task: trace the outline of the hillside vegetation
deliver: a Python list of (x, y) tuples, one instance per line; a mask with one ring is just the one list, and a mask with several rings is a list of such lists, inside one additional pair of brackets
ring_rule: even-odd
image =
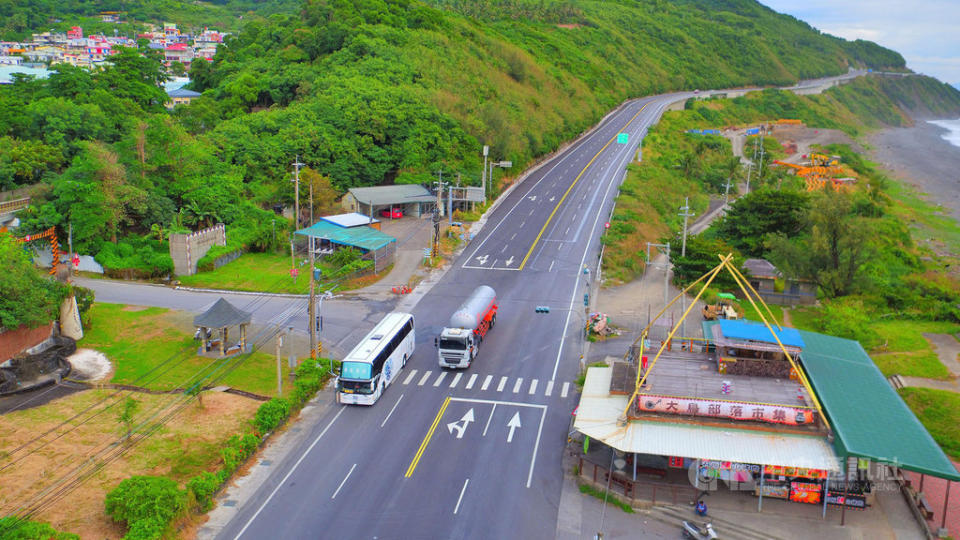
[[(275, 241), (269, 218), (261, 209), (292, 202), (288, 166), (296, 155), (336, 189), (394, 182), (428, 182), (440, 170), (462, 173), (466, 183), (479, 183), (480, 146), (489, 144), (492, 158), (513, 160), (515, 171), (580, 133), (624, 99), (678, 89), (789, 83), (801, 78), (842, 73), (854, 65), (895, 70), (904, 66), (899, 54), (866, 42), (849, 42), (823, 35), (789, 16), (779, 15), (751, 0), (571, 2), (496, 1), (419, 3), (407, 0), (306, 0), (297, 12), (250, 21), (220, 48), (213, 63), (195, 62), (191, 71), (193, 86), (203, 97), (169, 115), (152, 85), (163, 75), (131, 55), (115, 57), (115, 65), (95, 74), (59, 65), (47, 80), (22, 80), (0, 90), (0, 188), (7, 189), (40, 182), (31, 211), (23, 216), (24, 233), (73, 222), (75, 247), (95, 254), (114, 241), (127, 248), (110, 248), (110, 260), (141, 260), (141, 268), (163, 251), (163, 231), (224, 221), (247, 248), (269, 249)], [(126, 237), (156, 234), (154, 243)]]

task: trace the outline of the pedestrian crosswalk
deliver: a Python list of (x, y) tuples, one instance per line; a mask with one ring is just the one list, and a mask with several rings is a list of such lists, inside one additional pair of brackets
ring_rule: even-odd
[(479, 375), (475, 372), (467, 376), (466, 372), (455, 372), (440, 370), (428, 370), (421, 372), (413, 368), (402, 380), (402, 385), (408, 385), (440, 387), (446, 380), (449, 374), (454, 374), (446, 388), (453, 389), (461, 387), (465, 390), (473, 390), (478, 384), (481, 392), (491, 391), (499, 393), (520, 394), (535, 396), (540, 393), (547, 398), (554, 395), (555, 386), (559, 388), (559, 398), (567, 398), (572, 389), (569, 382), (560, 383), (553, 380), (546, 380), (543, 385), (539, 379), (532, 379), (526, 380), (522, 377), (513, 378), (512, 385), (510, 376)]

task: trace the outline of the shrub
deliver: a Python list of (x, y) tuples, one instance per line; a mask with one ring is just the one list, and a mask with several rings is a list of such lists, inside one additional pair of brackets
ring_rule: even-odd
[(291, 407), (289, 401), (283, 398), (274, 398), (259, 407), (255, 416), (254, 423), (259, 433), (262, 434), (272, 431), (282, 423), (288, 415)]
[(144, 476), (134, 476), (124, 480), (106, 496), (106, 512), (115, 522), (125, 522), (130, 530), (126, 538), (146, 539), (151, 538), (159, 538), (173, 518), (183, 510), (185, 501), (185, 492), (179, 489), (174, 481), (166, 477)]
[(204, 472), (199, 475), (191, 479), (187, 484), (187, 488), (193, 495), (201, 511), (206, 512), (210, 510), (212, 506), (212, 497), (223, 483), (219, 475), (209, 472)]
[(0, 537), (9, 540), (79, 540), (79, 536), (75, 534), (58, 531), (47, 523), (27, 520), (14, 517), (5, 517), (0, 519)]

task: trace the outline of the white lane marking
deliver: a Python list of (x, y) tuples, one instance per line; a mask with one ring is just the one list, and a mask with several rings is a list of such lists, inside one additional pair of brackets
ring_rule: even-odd
[(510, 429), (507, 438), (507, 443), (511, 443), (516, 428), (522, 427), (519, 415), (519, 411), (516, 411), (514, 415), (508, 423), (507, 425)]
[(482, 384), (481, 389), (482, 391), (486, 391), (493, 377), (492, 375), (487, 375), (483, 383)]
[(563, 245), (562, 241), (561, 243), (556, 244), (558, 245), (558, 250), (562, 249)]
[(569, 382), (564, 382), (564, 383), (561, 390), (561, 398), (566, 398), (568, 393), (569, 387)]
[(511, 236), (510, 240), (512, 241), (517, 235), (517, 233), (515, 233)]
[(541, 420), (539, 426), (534, 449), (531, 461), (531, 464), (528, 476), (526, 487), (529, 488), (531, 484), (533, 471), (539, 446), (544, 421), (546, 412), (546, 407), (542, 408)]
[(538, 381), (537, 379), (532, 379), (528, 394), (531, 395), (535, 394), (538, 385)]
[(567, 227), (566, 232), (565, 230), (564, 236), (567, 236), (568, 235), (570, 231), (570, 227)]
[(507, 249), (508, 245), (509, 244), (504, 244), (503, 248), (501, 249), (501, 253), (502, 253)]
[(520, 228), (522, 229), (525, 225), (525, 221), (523, 221), (520, 225), (519, 229)]
[(503, 389), (508, 379), (508, 377), (506, 376), (502, 376), (497, 388), (496, 392), (501, 392)]
[(497, 403), (494, 403), (487, 421), (484, 430), (481, 437), (485, 437), (497, 405)]
[(414, 378), (418, 371), (419, 370), (413, 369), (403, 382), (404, 386), (410, 383), (413, 378)]
[(518, 393), (523, 381), (523, 378), (517, 378), (513, 389), (513, 393)]
[(550, 395), (551, 397), (553, 389), (554, 383), (553, 379), (547, 382), (547, 384), (545, 392), (545, 396), (549, 397)]
[(351, 468), (332, 496), (331, 499), (335, 499), (335, 498), (347, 480), (354, 470), (357, 464), (355, 462)]
[(423, 386), (432, 375), (432, 371), (427, 370), (424, 374), (420, 381), (418, 382), (418, 386)]
[(454, 510), (454, 514), (456, 515), (460, 506), (462, 499), (466, 489), (469, 482), (469, 478), (467, 478), (464, 484), (457, 502), (456, 506)]
[(447, 373), (446, 371), (441, 371), (440, 375), (438, 377), (432, 386), (437, 387), (441, 384), (445, 377), (446, 377)]
[(302, 462), (318, 443), (328, 430), (344, 411), (347, 407), (343, 406), (334, 417), (297, 461), (290, 470), (277, 485), (267, 498), (239, 532), (234, 540), (238, 540), (249, 527), (275, 495), (285, 484)]
[(403, 394), (401, 394), (394, 406), (393, 406), (388, 414), (380, 426), (382, 429), (387, 422), (403, 398)]
[(459, 382), (462, 376), (462, 372), (458, 372), (449, 386), (449, 388), (455, 388), (456, 386)]
[(465, 389), (468, 390), (472, 389), (476, 379), (477, 379), (478, 375), (474, 373), (475, 374), (472, 374), (467, 383)]
[(552, 272), (552, 269), (556, 261), (555, 258), (553, 261), (552, 259), (550, 266), (548, 270), (548, 272)]

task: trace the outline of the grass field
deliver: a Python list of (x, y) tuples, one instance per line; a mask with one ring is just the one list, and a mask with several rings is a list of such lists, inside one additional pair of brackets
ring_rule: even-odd
[[(241, 362), (238, 356), (222, 360), (214, 360), (196, 355), (198, 344), (193, 338), (192, 315), (160, 308), (147, 308), (114, 304), (95, 303), (90, 312), (91, 323), (83, 340), (78, 343), (79, 347), (95, 349), (105, 354), (114, 366), (113, 383), (134, 385), (159, 390), (185, 388), (202, 379), (203, 385), (210, 385), (216, 377), (230, 369), (230, 373), (217, 383), (262, 395), (272, 396), (276, 394), (275, 356), (262, 352), (255, 352)], [(286, 362), (283, 362), (284, 391), (288, 391)], [(272, 350), (272, 340), (266, 349)]]
[[(756, 321), (760, 321), (761, 319), (757, 312), (749, 302), (745, 301), (740, 301), (738, 304), (739, 308), (744, 312), (744, 319)], [(778, 323), (783, 324), (783, 307), (778, 305), (771, 304), (767, 304), (770, 310)], [(764, 316), (769, 319), (769, 314), (764, 310)], [(758, 303), (758, 307), (762, 308)]]
[(938, 443), (948, 455), (956, 459), (960, 459), (960, 394), (944, 390), (908, 387), (900, 389), (899, 393)]
[[(291, 258), (280, 254), (264, 253), (246, 253), (237, 259), (217, 269), (179, 278), (181, 285), (192, 287), (247, 291), (265, 291), (279, 293), (307, 294), (309, 290), (309, 278), (305, 271), (307, 267), (303, 266), (299, 277), (295, 280), (290, 276)], [(298, 260), (297, 269), (301, 268)]]

